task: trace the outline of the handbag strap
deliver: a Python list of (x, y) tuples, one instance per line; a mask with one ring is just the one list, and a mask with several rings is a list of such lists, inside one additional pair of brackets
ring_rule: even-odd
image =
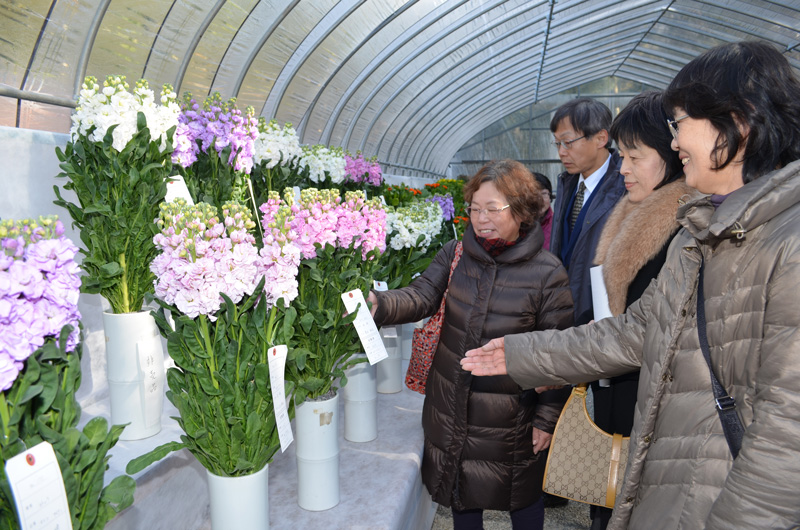
[(449, 289), (450, 282), (452, 278), (454, 271), (460, 260), (461, 256), (463, 252), (463, 248), (462, 241), (458, 240), (456, 244), (455, 249), (454, 257), (451, 263), (447, 287), (443, 295), (442, 301), (440, 307), (439, 312), (443, 313), (446, 299)]
[(704, 271), (704, 261), (701, 253), (701, 261), (699, 273), (697, 301), (697, 323), (700, 346), (709, 369), (712, 387), (715, 399), (716, 407), (723, 429), (728, 446), (734, 459), (738, 456), (741, 447), (744, 430), (743, 424), (736, 411), (736, 404), (734, 398), (730, 396), (715, 374), (712, 365), (709, 345), (706, 332), (706, 322), (704, 306), (704, 285), (703, 281)]

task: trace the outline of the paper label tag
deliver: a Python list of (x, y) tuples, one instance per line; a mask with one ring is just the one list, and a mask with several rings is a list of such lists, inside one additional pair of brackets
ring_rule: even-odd
[(380, 195), (379, 197), (381, 202), (383, 206), (386, 206), (387, 204), (384, 195)]
[(268, 354), (268, 364), (269, 368), (273, 402), (277, 427), (281, 446), (281, 451), (285, 452), (293, 440), (293, 434), (291, 428), (285, 396), (285, 391), (284, 370), (288, 349), (286, 345), (279, 345), (270, 348)]
[(187, 186), (182, 176), (180, 175), (175, 175), (169, 178), (173, 180), (167, 183), (167, 190), (165, 198), (166, 203), (178, 198), (184, 198), (190, 206), (194, 204)]
[(299, 187), (300, 186), (293, 186), (292, 188), (294, 196), (295, 203), (299, 203), (301, 199), (301, 191)]
[(163, 408), (164, 385), (165, 375), (163, 352), (161, 346), (161, 340), (156, 329), (154, 336), (136, 343), (140, 371), (143, 375), (144, 392), (143, 397), (143, 418), (146, 429), (152, 427), (160, 422)]
[(29, 450), (9, 459), (4, 468), (9, 481), (16, 506), (21, 530), (72, 530), (69, 507), (61, 472), (52, 445), (47, 442), (42, 442)]
[(376, 325), (370, 313), (361, 291), (357, 289), (341, 295), (343, 302), (348, 313), (353, 313), (358, 306), (358, 312), (356, 318), (353, 323), (361, 341), (370, 364), (373, 365), (382, 360), (388, 357), (388, 355)]
[[(388, 326), (383, 326), (380, 328), (380, 332), (383, 338), (398, 338), (397, 326), (393, 325)], [(374, 285), (373, 290), (378, 291), (388, 291), (388, 286), (387, 282), (375, 280), (373, 282)]]

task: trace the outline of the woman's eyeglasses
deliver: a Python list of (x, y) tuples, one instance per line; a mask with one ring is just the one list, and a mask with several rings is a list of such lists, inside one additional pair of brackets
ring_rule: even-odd
[(466, 210), (469, 215), (478, 218), (483, 211), (489, 217), (496, 217), (503, 211), (510, 208), (510, 204), (499, 208), (486, 208), (482, 209), (473, 207), (467, 207)]
[(677, 139), (678, 133), (678, 122), (690, 116), (686, 115), (680, 117), (673, 120), (667, 118), (667, 123), (670, 131), (672, 135), (673, 139)]

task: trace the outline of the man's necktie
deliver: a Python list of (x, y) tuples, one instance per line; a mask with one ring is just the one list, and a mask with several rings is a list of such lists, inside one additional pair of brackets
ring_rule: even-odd
[(569, 221), (570, 230), (573, 230), (576, 222), (581, 210), (584, 200), (584, 194), (586, 187), (582, 179), (581, 180), (574, 202)]

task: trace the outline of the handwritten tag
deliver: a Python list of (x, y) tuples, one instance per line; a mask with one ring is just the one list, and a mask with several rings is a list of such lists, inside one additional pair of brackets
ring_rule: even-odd
[(370, 363), (373, 365), (389, 356), (384, 346), (382, 339), (368, 308), (362, 292), (358, 289), (341, 294), (346, 310), (350, 313), (355, 312), (358, 306), (357, 316), (353, 323), (355, 327)]
[(158, 424), (161, 420), (163, 405), (165, 374), (163, 352), (161, 346), (161, 340), (157, 330), (154, 326), (154, 336), (137, 341), (136, 345), (137, 357), (139, 364), (139, 369), (143, 375), (144, 393), (142, 397), (144, 427), (148, 429)]
[(5, 471), (10, 483), (19, 518), (21, 530), (57, 530), (72, 529), (69, 507), (60, 468), (51, 444), (44, 442), (6, 461)]
[[(380, 328), (380, 332), (383, 338), (398, 338), (397, 326), (393, 325), (388, 326), (383, 326)], [(374, 280), (373, 283), (373, 290), (378, 291), (388, 291), (388, 286), (387, 282)]]
[(187, 186), (182, 176), (180, 175), (175, 175), (170, 177), (171, 181), (167, 183), (167, 190), (165, 198), (165, 202), (170, 202), (177, 198), (184, 198), (190, 206), (194, 204)]
[(301, 191), (299, 187), (300, 186), (293, 186), (292, 188), (294, 196), (295, 203), (299, 203), (301, 199)]
[(385, 206), (387, 205), (384, 194), (379, 196), (381, 202), (383, 206)]
[(269, 368), (273, 402), (277, 426), (281, 447), (281, 451), (285, 452), (293, 440), (293, 434), (291, 428), (285, 397), (284, 374), (285, 361), (287, 356), (288, 350), (287, 345), (279, 345), (270, 348), (268, 354), (268, 364)]

